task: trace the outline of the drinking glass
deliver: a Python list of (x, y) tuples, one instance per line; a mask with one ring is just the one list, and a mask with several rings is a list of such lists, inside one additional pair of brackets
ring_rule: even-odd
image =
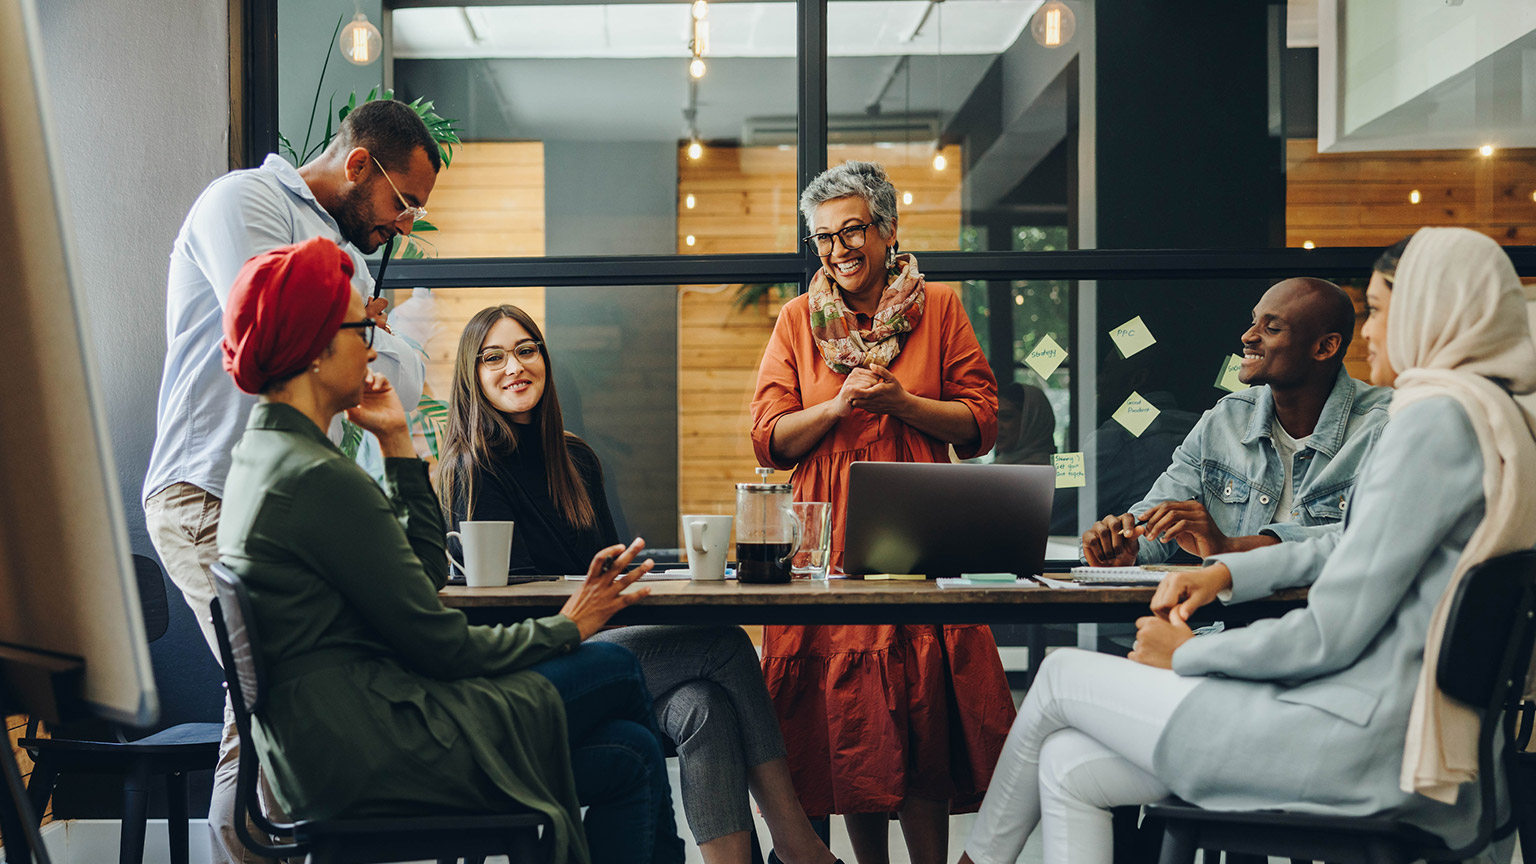
[(793, 578), (802, 579), (806, 578), (822, 580), (827, 578), (830, 547), (831, 525), (831, 511), (829, 502), (797, 502), (793, 504), (794, 512), (802, 527), (802, 537), (800, 547), (792, 559), (791, 570)]

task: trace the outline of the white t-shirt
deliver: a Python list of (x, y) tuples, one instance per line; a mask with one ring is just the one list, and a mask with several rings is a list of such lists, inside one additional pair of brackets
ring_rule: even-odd
[(1272, 424), (1272, 439), (1282, 464), (1284, 480), (1276, 511), (1272, 519), (1272, 523), (1284, 523), (1292, 521), (1293, 491), (1293, 471), (1294, 455), (1307, 445), (1311, 436), (1299, 439), (1292, 438), (1283, 427), (1277, 417)]

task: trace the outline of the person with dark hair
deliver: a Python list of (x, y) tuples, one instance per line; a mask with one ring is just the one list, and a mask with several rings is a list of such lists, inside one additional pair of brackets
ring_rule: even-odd
[[(1409, 242), (1389, 286), (1379, 270), (1367, 291), (1369, 318), (1362, 329), (1373, 384), (1395, 389), (1391, 422), (1362, 466), (1349, 520), (1342, 530), (1239, 554), (1217, 555), (1199, 569), (1170, 573), (1158, 587), (1129, 659), (1062, 648), (1046, 657), (1022, 705), (959, 864), (1013, 864), (1032, 834), (1041, 834), (1044, 860), (1056, 864), (1106, 864), (1114, 858), (1110, 808), (1155, 802), (1172, 795), (1211, 810), (1252, 812), (1278, 808), (1302, 813), (1375, 818), (1428, 832), (1453, 848), (1472, 842), (1480, 820), (1509, 810), (1509, 800), (1485, 800), (1476, 784), (1480, 724), (1502, 722), (1441, 691), (1442, 642), (1461, 579), (1485, 561), (1532, 547), (1536, 524), (1530, 493), (1536, 486), (1536, 415), (1519, 400), (1536, 390), (1536, 356), (1516, 268), (1494, 239), (1464, 228), (1423, 228)], [(1186, 622), (1202, 606), (1248, 602), (1295, 586), (1309, 588), (1305, 606), (1243, 627), (1196, 638)], [(1513, 835), (1474, 854), (1478, 862), (1511, 860)], [(1504, 792), (1510, 779), (1496, 762), (1492, 787)], [(1529, 700), (1531, 687), (1522, 679), (1518, 691)]]
[[(258, 255), (239, 271), (223, 319), (222, 363), (239, 390), (260, 397), (233, 455), (218, 534), (219, 559), (249, 587), (253, 628), (261, 633), (270, 697), (255, 718), (255, 741), (278, 802), (297, 819), (384, 818), (396, 815), (538, 813), (549, 819), (550, 860), (562, 864), (682, 864), (685, 850), (676, 834), (665, 764), (651, 721), (650, 699), (634, 656), (616, 646), (584, 644), (612, 615), (650, 592), (634, 585), (653, 566), (649, 559), (627, 571), (644, 544), (599, 548), (582, 568), (586, 578), (557, 614), (507, 625), (470, 626), (462, 612), (445, 608), (437, 592), (447, 581), (444, 526), (425, 464), (415, 454), (403, 405), (385, 377), (369, 370), (378, 323), (352, 288), (353, 259), (324, 236)], [(335, 414), (341, 413), (379, 438), (388, 483), (382, 488), (324, 435)]]
[(1354, 303), (1338, 285), (1316, 278), (1292, 278), (1273, 285), (1254, 307), (1252, 326), (1242, 335), (1243, 359), (1238, 379), (1250, 388), (1227, 396), (1206, 412), (1174, 453), (1171, 465), (1154, 483), (1143, 500), (1122, 514), (1105, 516), (1082, 536), (1084, 558), (1094, 566), (1162, 563), (1182, 549), (1199, 557), (1244, 550), (1339, 529), (1359, 468), (1385, 425), (1392, 391), (1355, 381), (1342, 363), (1355, 329)]
[[(214, 584), (207, 568), (218, 556), (214, 540), (231, 452), (257, 399), (235, 387), (219, 366), (220, 317), (237, 273), (248, 259), (274, 248), (320, 236), (331, 240), (352, 259), (351, 289), (366, 301), (374, 294), (374, 284), (363, 257), (422, 218), (441, 163), (436, 143), (413, 109), (396, 101), (375, 101), (360, 106), (345, 118), (337, 135), (317, 158), (296, 169), (274, 153), (258, 168), (231, 172), (213, 181), (194, 202), (173, 245), (169, 267), (166, 322), (168, 344), (158, 401), (156, 438), (142, 492), (149, 536), (170, 578), (182, 592), (212, 649), (214, 640), (209, 609)], [(233, 822), (238, 743), (231, 713), (226, 705), (224, 738), (215, 778), (209, 821), (214, 863), (255, 860), (235, 836)], [(421, 395), (426, 370), (417, 350), (388, 331), (383, 298), (368, 301), (367, 314), (379, 323), (372, 369), (391, 380), (403, 404), (415, 407)], [(340, 419), (329, 433), (340, 441)]]
[(995, 464), (1049, 465), (1055, 450), (1055, 414), (1045, 393), (1040, 387), (1015, 381), (1000, 385), (998, 396), (998, 438), (993, 452)]
[[(593, 449), (565, 428), (548, 345), (537, 323), (523, 310), (510, 304), (486, 308), (472, 317), (461, 336), (456, 354), (448, 420), (439, 468), (439, 499), (455, 528), (463, 520), (513, 521), (512, 572), (557, 575), (577, 572), (596, 550), (619, 541), (603, 486), (603, 469)], [(787, 864), (835, 864), (832, 854), (817, 836), (797, 800), (778, 723), (749, 636), (738, 626), (630, 626), (604, 631), (593, 639), (626, 648), (637, 657), (653, 701), (656, 725), (679, 755), (683, 810), (706, 864), (749, 864), (752, 822), (749, 789), (772, 835), (775, 852)]]

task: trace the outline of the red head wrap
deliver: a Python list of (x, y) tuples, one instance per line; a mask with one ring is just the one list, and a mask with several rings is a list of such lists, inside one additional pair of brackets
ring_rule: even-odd
[(269, 382), (296, 373), (320, 355), (339, 331), (352, 291), (350, 281), (354, 271), (353, 260), (330, 239), (319, 237), (274, 249), (249, 259), (238, 273), (224, 308), (223, 365), (243, 392), (256, 394)]

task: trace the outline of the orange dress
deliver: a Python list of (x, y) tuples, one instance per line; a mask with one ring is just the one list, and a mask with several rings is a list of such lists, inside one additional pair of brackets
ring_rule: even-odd
[[(989, 628), (979, 625), (817, 626), (766, 626), (762, 670), (784, 734), (791, 771), (802, 806), (814, 818), (834, 813), (873, 813), (898, 811), (906, 797), (950, 801), (952, 812), (970, 812), (978, 807), (1016, 712)], [(796, 464), (773, 459), (769, 446), (772, 430), (780, 417), (835, 398), (846, 376), (832, 371), (818, 353), (810, 328), (806, 295), (785, 304), (761, 363), (752, 409), (752, 441), (759, 464), (790, 471), (796, 500), (830, 500), (833, 514), (832, 564), (842, 565), (849, 465), (855, 461), (947, 462), (948, 446), (894, 418), (855, 409)], [(965, 459), (992, 449), (996, 434), (997, 386), (958, 297), (948, 287), (929, 283), (924, 314), (889, 368), (907, 391), (930, 399), (962, 402), (972, 411), (980, 430), (979, 444), (958, 455)]]

